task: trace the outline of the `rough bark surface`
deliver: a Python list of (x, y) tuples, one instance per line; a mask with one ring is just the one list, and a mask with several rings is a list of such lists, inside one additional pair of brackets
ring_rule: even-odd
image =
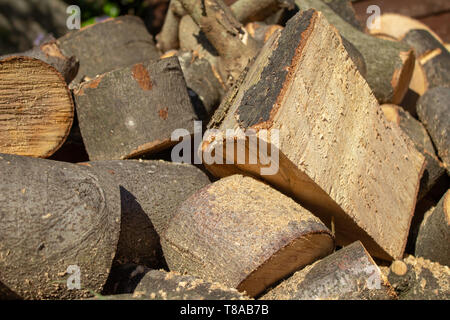
[(58, 71), (48, 64), (40, 60), (28, 57), (19, 57), (13, 56), (0, 61), (0, 152), (38, 157), (49, 157), (64, 143), (72, 125), (74, 114), (74, 108), (71, 94), (64, 79)]
[(101, 75), (90, 81), (82, 83), (74, 92), (80, 129), (90, 160), (105, 160), (135, 158), (147, 154), (155, 153), (173, 145), (178, 141), (171, 141), (171, 136), (174, 130), (183, 128), (193, 133), (194, 127), (194, 120), (198, 119), (189, 97), (188, 92), (181, 68), (176, 56), (154, 62), (139, 63)]
[(214, 183), (197, 192), (182, 204), (176, 215), (172, 218), (166, 231), (161, 237), (164, 254), (170, 270), (189, 274), (222, 283), (254, 297), (278, 280), (306, 265), (331, 253), (335, 246), (330, 232), (317, 218), (292, 200), (261, 182), (249, 177), (234, 175)]
[(450, 88), (437, 87), (427, 91), (418, 101), (417, 106), (417, 112), (420, 119), (426, 128), (432, 139), (437, 149), (438, 154), (444, 163), (447, 169), (447, 172), (450, 172), (450, 131), (449, 133), (450, 125)]
[(164, 266), (159, 236), (167, 228), (167, 224), (181, 203), (198, 190), (210, 183), (209, 179), (203, 172), (191, 165), (171, 163), (163, 161), (112, 160), (110, 161), (94, 161), (83, 164), (95, 171), (103, 171), (112, 174), (120, 187), (122, 215), (121, 224), (121, 233), (115, 260), (115, 264), (127, 264), (131, 263), (143, 265), (152, 268), (159, 268)]
[[(386, 259), (402, 256), (406, 242), (424, 164), (424, 158), (398, 127), (387, 122), (375, 98), (347, 54), (340, 38), (335, 29), (331, 27), (320, 12), (309, 10), (298, 14), (290, 21), (279, 37), (274, 36), (265, 46), (248, 72), (242, 84), (230, 92), (216, 112), (209, 126), (223, 132), (227, 129), (240, 129), (244, 131), (267, 129), (270, 136), (277, 129), (279, 133), (279, 143), (274, 145), (280, 152), (278, 172), (274, 175), (263, 175), (264, 179), (283, 191), (293, 196), (329, 226), (333, 217), (336, 225), (337, 241), (344, 246), (360, 239), (371, 254)], [(217, 176), (225, 176), (240, 172), (255, 175), (261, 175), (262, 164), (252, 165), (248, 161), (244, 164), (211, 164), (206, 167)], [(206, 152), (223, 147), (224, 141), (204, 139), (202, 150)], [(319, 47), (316, 43), (327, 43), (327, 48)]]
[[(22, 297), (28, 299), (66, 299), (90, 296), (90, 290), (100, 293), (107, 279), (116, 250), (120, 229), (120, 205), (119, 188), (109, 173), (105, 174), (95, 173), (82, 166), (35, 158), (12, 155), (0, 154), (0, 282)], [(67, 284), (71, 271), (67, 271), (70, 265), (80, 267), (81, 290), (69, 290)]]
[(312, 8), (322, 12), (328, 21), (338, 29), (341, 36), (354, 45), (359, 52), (363, 55), (367, 69), (366, 79), (374, 94), (380, 103), (390, 103), (397, 104), (401, 102), (407, 91), (414, 67), (414, 55), (411, 49), (407, 45), (386, 40), (376, 38), (366, 34), (355, 28), (339, 16), (328, 6), (320, 0), (297, 0), (296, 3), (300, 9), (305, 10)]
[(450, 249), (450, 191), (447, 191), (433, 211), (426, 214), (422, 223), (421, 224), (416, 242), (415, 255), (441, 264), (442, 265), (450, 266), (450, 255), (449, 257)]
[(297, 272), (289, 278), (285, 280), (262, 297), (263, 300), (383, 300), (397, 298), (388, 281), (371, 257), (367, 252), (362, 244), (359, 241), (345, 247), (317, 262)]
[(108, 19), (108, 20), (85, 27), (78, 31), (71, 32), (57, 40), (57, 43), (63, 53), (67, 56), (74, 56), (78, 59), (80, 64), (79, 71), (76, 77), (73, 81), (74, 85), (78, 84), (85, 79), (91, 79), (98, 75), (117, 69), (141, 62), (159, 59), (159, 54), (156, 48), (152, 37), (148, 32), (143, 22), (140, 18), (133, 16), (120, 16), (122, 17)]

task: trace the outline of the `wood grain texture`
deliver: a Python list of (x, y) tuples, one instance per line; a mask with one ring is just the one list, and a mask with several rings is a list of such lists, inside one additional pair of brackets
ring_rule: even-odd
[(320, 0), (297, 0), (296, 3), (302, 11), (312, 8), (322, 12), (330, 24), (337, 28), (342, 37), (351, 42), (363, 56), (365, 60), (367, 71), (366, 79), (374, 94), (380, 103), (390, 103), (397, 104), (401, 102), (408, 88), (409, 84), (414, 68), (414, 56), (412, 51), (407, 45), (386, 40), (376, 38), (366, 34), (355, 28), (339, 16), (328, 6)]
[(330, 232), (317, 218), (292, 200), (266, 185), (252, 178), (235, 175), (218, 181), (196, 193), (182, 204), (161, 238), (164, 254), (170, 270), (188, 274), (220, 282), (229, 287), (236, 288), (242, 292), (246, 291), (249, 296), (254, 297), (276, 281), (306, 265), (331, 253), (334, 248), (334, 242)]
[(297, 272), (293, 275), (271, 290), (261, 298), (264, 300), (384, 300), (395, 299), (396, 295), (389, 283), (376, 264), (360, 242), (358, 241), (341, 249), (334, 253)]
[[(0, 282), (22, 297), (28, 299), (71, 299), (90, 296), (90, 290), (100, 293), (107, 279), (116, 250), (120, 229), (120, 202), (119, 187), (112, 178), (111, 174), (94, 173), (85, 167), (54, 161), (21, 156), (0, 154)], [(69, 290), (66, 282), (69, 276), (66, 270), (71, 265), (79, 266), (81, 275), (81, 290)]]
[(426, 160), (426, 165), (423, 176), (422, 175), (418, 196), (418, 200), (422, 199), (436, 184), (440, 182), (446, 173), (445, 168), (441, 161), (437, 158), (433, 143), (427, 131), (421, 122), (417, 120), (409, 114), (410, 113), (398, 106), (385, 104), (381, 106), (384, 114), (387, 120), (398, 125), (405, 134), (411, 139), (418, 151), (420, 151), (424, 156)]
[(139, 63), (101, 75), (90, 81), (82, 83), (74, 92), (80, 129), (90, 160), (105, 160), (134, 158), (164, 150), (174, 145), (177, 141), (171, 141), (171, 133), (177, 129), (185, 129), (192, 133), (194, 129), (194, 120), (198, 119), (189, 97), (188, 92), (181, 68), (176, 56), (154, 62)]
[[(229, 93), (208, 126), (223, 132), (227, 129), (256, 130), (268, 129), (268, 137), (274, 129), (279, 131), (279, 170), (277, 174), (261, 176), (268, 182), (292, 196), (317, 215), (329, 226), (334, 218), (338, 243), (346, 245), (360, 239), (371, 254), (387, 259), (402, 256), (406, 242), (425, 159), (398, 127), (387, 122), (375, 98), (348, 55), (336, 30), (332, 28), (320, 12), (309, 10), (298, 14), (290, 20), (281, 35), (272, 37), (266, 44), (248, 72), (242, 83)], [(263, 164), (251, 165), (248, 161), (244, 164), (211, 164), (206, 167), (217, 176), (225, 176), (241, 172), (260, 177)], [(201, 150), (207, 151), (213, 141), (205, 139)], [(222, 148), (226, 142), (215, 140), (216, 148)], [(261, 138), (270, 144), (271, 139)], [(318, 43), (328, 43), (325, 48)]]
[(159, 56), (152, 37), (148, 32), (143, 22), (140, 18), (133, 16), (120, 16), (120, 17), (108, 19), (108, 20), (85, 27), (77, 31), (71, 32), (57, 40), (57, 43), (63, 53), (67, 56), (74, 56), (78, 59), (80, 64), (79, 71), (72, 83), (79, 84), (86, 77), (91, 79), (98, 75), (137, 63), (150, 60), (157, 60)]
[(450, 267), (450, 258), (449, 254), (450, 250), (450, 191), (447, 191), (434, 209), (434, 210), (426, 214), (421, 224), (416, 242), (415, 255)]
[(74, 108), (71, 94), (61, 74), (51, 66), (40, 60), (28, 57), (10, 57), (0, 61), (0, 152), (38, 157), (49, 157), (63, 144), (69, 133), (74, 118)]

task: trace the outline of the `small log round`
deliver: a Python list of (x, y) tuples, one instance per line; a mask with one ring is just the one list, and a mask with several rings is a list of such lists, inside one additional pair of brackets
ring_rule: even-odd
[(229, 287), (236, 288), (254, 298), (275, 282), (289, 274), (331, 253), (334, 248), (334, 241), (330, 231), (316, 217), (289, 198), (261, 182), (249, 177), (235, 175), (220, 180), (196, 193), (182, 204), (176, 215), (172, 219), (166, 231), (161, 237), (164, 254), (170, 270), (188, 274), (220, 282)]
[(22, 56), (13, 56), (0, 61), (0, 152), (21, 155), (46, 158), (52, 155), (65, 141), (70, 131), (74, 115), (74, 107), (71, 94), (64, 79), (60, 73), (50, 65), (38, 59)]

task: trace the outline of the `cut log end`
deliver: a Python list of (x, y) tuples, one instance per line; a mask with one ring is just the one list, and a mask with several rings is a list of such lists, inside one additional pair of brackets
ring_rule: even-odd
[(61, 74), (51, 66), (40, 60), (24, 56), (20, 57), (16, 56), (7, 58), (0, 61), (0, 123), (0, 152), (45, 158), (51, 156), (65, 141), (72, 125), (74, 114), (74, 107), (71, 94)]

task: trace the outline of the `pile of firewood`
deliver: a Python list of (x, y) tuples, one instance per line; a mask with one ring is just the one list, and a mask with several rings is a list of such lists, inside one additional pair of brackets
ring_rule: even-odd
[[(0, 57), (0, 299), (75, 299), (96, 297), (115, 299), (450, 299), (450, 194), (449, 189), (450, 147), (450, 54), (440, 37), (419, 21), (400, 15), (382, 14), (380, 29), (368, 29), (358, 21), (350, 2), (345, 0), (171, 0), (163, 27), (155, 41), (139, 17), (121, 16), (70, 32), (58, 39), (50, 38), (28, 51)], [(173, 157), (182, 151), (186, 163), (177, 163)], [(205, 129), (216, 134), (201, 136)]]

